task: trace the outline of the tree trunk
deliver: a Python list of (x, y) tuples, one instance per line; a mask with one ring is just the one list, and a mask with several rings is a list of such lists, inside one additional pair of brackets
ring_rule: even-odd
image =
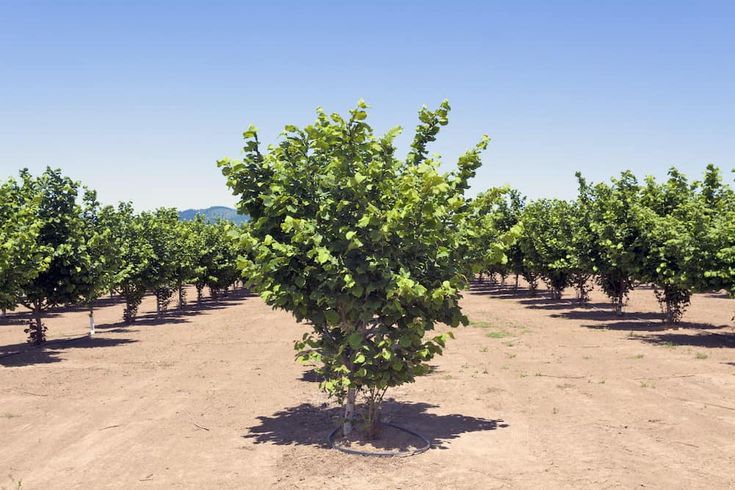
[(375, 439), (378, 435), (379, 430), (378, 409), (379, 405), (377, 399), (372, 398), (368, 401), (367, 428), (367, 436), (369, 440)]
[(89, 302), (89, 337), (93, 337), (95, 333), (95, 326), (94, 311), (94, 307), (93, 302)]
[(7, 318), (7, 309), (3, 307), (2, 309), (2, 313), (1, 318), (3, 319)]
[(514, 292), (517, 292), (519, 287), (519, 274), (517, 273), (516, 272), (515, 277)]
[(185, 310), (186, 303), (184, 294), (184, 290), (183, 285), (179, 285), (178, 291), (179, 305), (179, 309), (183, 311), (184, 310)]
[(34, 344), (39, 345), (43, 344), (46, 340), (42, 321), (42, 312), (40, 302), (36, 302), (34, 306), (33, 313), (34, 318), (35, 322), (32, 324), (30, 333)]
[(356, 392), (355, 388), (348, 388), (347, 398), (345, 402), (345, 412), (343, 426), (343, 435), (345, 436), (349, 435), (352, 431), (353, 427), (353, 423), (355, 412), (355, 408)]
[(161, 301), (160, 294), (156, 293), (156, 315), (158, 319), (162, 319), (162, 314)]
[(615, 306), (615, 312), (616, 316), (623, 316), (623, 312), (622, 299), (620, 298), (617, 299), (619, 300), (615, 303), (614, 308)]

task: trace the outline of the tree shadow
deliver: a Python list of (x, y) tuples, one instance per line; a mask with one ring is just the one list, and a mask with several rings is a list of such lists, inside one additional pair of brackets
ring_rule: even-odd
[[(724, 334), (713, 332), (708, 332), (704, 333), (694, 334), (689, 335), (682, 333), (670, 333), (647, 336), (638, 336), (632, 337), (644, 342), (656, 345), (675, 346), (687, 346), (705, 348), (735, 348), (735, 333)], [(708, 328), (724, 328), (711, 326)]]
[(543, 290), (537, 289), (534, 293), (524, 287), (520, 287), (515, 289), (514, 285), (508, 285), (502, 286), (497, 284), (481, 283), (472, 282), (468, 291), (472, 295), (484, 295), (496, 297), (501, 299), (506, 298), (510, 299), (515, 298), (530, 298), (537, 297), (541, 294)]
[(659, 332), (674, 329), (697, 330), (715, 330), (729, 327), (726, 325), (715, 325), (706, 323), (686, 322), (680, 322), (675, 324), (665, 323), (658, 321), (653, 322), (642, 320), (637, 320), (632, 319), (628, 320), (624, 320), (593, 324), (583, 324), (582, 326), (586, 328), (598, 330), (636, 331)]
[(518, 302), (531, 309), (556, 310), (590, 310), (600, 308), (611, 308), (609, 303), (599, 302), (581, 302), (577, 299), (570, 298), (564, 299), (552, 299), (540, 297), (533, 299), (525, 299)]
[[(258, 417), (260, 424), (247, 428), (247, 433), (241, 437), (252, 440), (257, 444), (294, 445), (305, 445), (328, 449), (327, 436), (337, 425), (341, 411), (339, 407), (327, 408), (320, 408), (311, 404), (304, 403), (295, 407), (287, 408), (276, 413), (269, 417), (265, 416)], [(395, 423), (422, 434), (430, 440), (433, 448), (448, 449), (448, 442), (468, 432), (488, 431), (509, 426), (501, 420), (492, 420), (455, 414), (441, 415), (430, 413), (428, 410), (438, 406), (424, 403), (400, 402), (393, 400), (385, 400), (382, 409), (382, 420)]]
[(306, 382), (320, 383), (323, 379), (314, 369), (310, 369), (302, 373), (300, 380)]
[(732, 299), (732, 297), (727, 291), (723, 290), (719, 291), (714, 291), (703, 293), (700, 294), (704, 296), (706, 297), (718, 299)]
[(175, 324), (190, 323), (190, 318), (208, 311), (212, 311), (225, 309), (235, 304), (241, 303), (246, 298), (253, 297), (253, 294), (245, 290), (238, 290), (234, 292), (230, 292), (228, 296), (214, 299), (204, 299), (200, 302), (189, 302), (184, 309), (174, 307), (167, 309), (163, 316), (159, 317), (155, 312), (146, 313), (137, 315), (136, 320), (132, 323), (128, 323), (121, 321), (110, 323), (103, 323), (96, 326), (97, 329), (118, 332), (123, 331), (135, 326), (156, 326), (168, 324)]
[(657, 321), (661, 324), (662, 314), (658, 312), (626, 312), (622, 317), (615, 314), (608, 305), (603, 303), (602, 306), (608, 306), (608, 309), (601, 309), (596, 305), (592, 305), (588, 308), (577, 309), (550, 315), (555, 318), (564, 318), (578, 320), (587, 320), (603, 322), (604, 321), (639, 321)]
[(38, 364), (45, 364), (59, 362), (62, 360), (59, 356), (63, 351), (68, 349), (91, 348), (110, 347), (137, 342), (136, 340), (121, 338), (123, 339), (114, 339), (84, 336), (75, 338), (50, 340), (41, 346), (32, 346), (28, 343), (16, 344), (0, 347), (0, 365), (7, 367), (17, 367)]
[(96, 330), (111, 332), (126, 332), (137, 326), (157, 326), (169, 324), (180, 324), (191, 323), (189, 319), (182, 317), (182, 315), (172, 316), (166, 316), (162, 318), (157, 318), (154, 313), (153, 315), (143, 317), (139, 316), (134, 323), (128, 323), (121, 321), (110, 323), (102, 323), (95, 326)]
[[(18, 311), (8, 311), (7, 314), (4, 318), (0, 318), (0, 326), (19, 325), (28, 323), (33, 317), (32, 312), (25, 309)], [(57, 317), (62, 313), (56, 310), (50, 310), (43, 313), (44, 320)]]

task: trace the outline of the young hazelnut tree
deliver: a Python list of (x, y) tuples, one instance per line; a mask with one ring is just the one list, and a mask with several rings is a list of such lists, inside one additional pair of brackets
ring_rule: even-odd
[(611, 184), (601, 183), (588, 186), (579, 173), (577, 176), (580, 182), (580, 192), (583, 196), (587, 217), (589, 240), (588, 256), (592, 265), (592, 273), (596, 276), (598, 284), (611, 301), (616, 315), (622, 315), (630, 291), (635, 287), (636, 279), (640, 276), (641, 260), (647, 252), (641, 245), (641, 235), (636, 216), (636, 211), (641, 195), (640, 185), (634, 175), (626, 170), (617, 178), (611, 179)]
[(43, 175), (33, 178), (27, 170), (20, 171), (23, 187), (21, 194), (29, 200), (23, 203), (32, 203), (36, 218), (40, 223), (37, 238), (37, 246), (48, 251), (50, 257), (44, 260), (45, 266), (32, 280), (23, 286), (23, 294), (20, 302), (32, 311), (32, 318), (26, 331), (29, 335), (29, 342), (40, 345), (46, 341), (46, 328), (42, 321), (44, 312), (51, 308), (63, 305), (76, 304), (83, 301), (87, 286), (85, 272), (89, 266), (90, 257), (88, 252), (83, 219), (86, 208), (90, 203), (86, 201), (80, 206), (78, 199), (81, 185), (62, 174), (60, 170), (47, 168)]
[(29, 174), (23, 172), (20, 183), (11, 178), (0, 185), (0, 306), (3, 318), (8, 310), (14, 310), (21, 301), (26, 287), (40, 274), (47, 269), (52, 259), (53, 249), (39, 242), (38, 237), (45, 222), (37, 216), (42, 196), (32, 190), (33, 177)]
[(366, 395), (365, 421), (368, 438), (377, 434), (379, 405), (387, 389), (408, 382), (429, 371), (428, 362), (443, 349), (450, 333), (430, 335), (438, 322), (454, 326), (468, 323), (458, 303), (467, 281), (462, 219), (468, 207), (464, 193), (481, 162), (480, 155), (489, 142), (487, 137), (459, 158), (457, 170), (441, 174), (439, 157), (427, 157), (427, 146), (447, 122), (449, 105), (445, 100), (437, 110), (421, 109), (416, 133), (406, 159), (397, 159), (394, 139), (402, 130), (398, 126), (377, 137), (367, 122), (366, 104), (361, 100), (346, 118), (318, 110), (316, 122), (305, 127), (286, 126), (280, 142), (262, 153), (256, 130), (252, 125), (244, 134), (246, 142), (242, 160), (226, 159), (218, 162), (234, 194), (240, 196), (239, 211), (252, 218), (240, 240), (244, 255), (238, 260), (244, 277), (269, 305), (292, 312), (298, 321), (308, 322), (313, 330), (295, 345), (300, 360), (318, 362), (322, 388), (344, 402), (343, 434), (352, 432), (357, 392)]
[(535, 271), (542, 277), (549, 287), (552, 299), (560, 300), (565, 289), (572, 284), (573, 275), (576, 263), (574, 257), (573, 242), (574, 230), (572, 217), (573, 213), (573, 205), (566, 201), (555, 199), (542, 199), (532, 202), (524, 209), (522, 219), (523, 234), (519, 241), (524, 261), (528, 268)]

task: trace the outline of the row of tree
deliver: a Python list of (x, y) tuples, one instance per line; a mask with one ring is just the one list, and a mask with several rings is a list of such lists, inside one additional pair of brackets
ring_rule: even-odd
[(640, 182), (631, 172), (625, 172), (608, 183), (591, 184), (578, 173), (579, 192), (576, 200), (541, 199), (527, 203), (516, 190), (506, 192), (504, 199), (491, 210), (493, 225), (499, 232), (517, 226), (522, 230), (517, 241), (508, 250), (507, 261), (485, 269), (487, 273), (499, 275), (503, 283), (508, 275), (524, 278), (533, 292), (541, 279), (545, 281), (553, 297), (559, 299), (566, 288), (573, 287), (580, 301), (587, 301), (594, 281), (609, 298), (617, 314), (622, 314), (629, 293), (637, 284), (652, 284), (666, 322), (679, 322), (694, 292), (726, 289), (735, 295), (735, 192), (723, 180), (719, 168), (709, 165), (701, 180), (691, 182), (680, 172), (672, 167), (663, 183), (649, 176)]
[(544, 199), (528, 203), (516, 190), (493, 188), (469, 200), (465, 195), (489, 139), (485, 138), (461, 156), (454, 171), (440, 172), (440, 157), (430, 156), (427, 148), (448, 120), (449, 104), (445, 101), (435, 110), (422, 108), (407, 157), (398, 159), (394, 140), (401, 130), (400, 126), (378, 136), (367, 122), (367, 105), (362, 101), (345, 116), (318, 111), (315, 122), (302, 128), (286, 125), (280, 143), (262, 149), (255, 126), (246, 129), (243, 159), (218, 162), (233, 192), (240, 197), (239, 209), (253, 218), (241, 237), (243, 276), (269, 305), (292, 312), (295, 317), (313, 327), (295, 345), (300, 361), (316, 363), (322, 388), (345, 403), (343, 434), (351, 433), (358, 392), (365, 396), (363, 415), (369, 437), (378, 432), (378, 408), (387, 388), (409, 382), (429, 371), (428, 363), (443, 350), (448, 333), (432, 334), (437, 322), (455, 326), (468, 323), (459, 305), (462, 291), (477, 272), (497, 275), (523, 277), (534, 291), (541, 279), (547, 283), (554, 298), (560, 298), (567, 287), (574, 287), (580, 300), (586, 301), (595, 280), (621, 315), (628, 293), (637, 283), (653, 283), (668, 321), (678, 321), (694, 291), (726, 288), (735, 294), (735, 197), (715, 167), (708, 167), (703, 180), (691, 183), (674, 168), (665, 183), (649, 178), (640, 183), (629, 171), (608, 183), (590, 184), (579, 174), (579, 197), (571, 201)]
[(138, 308), (147, 292), (156, 295), (157, 315), (162, 316), (174, 294), (178, 294), (179, 308), (186, 308), (185, 285), (195, 284), (199, 301), (206, 286), (214, 297), (227, 289), (240, 278), (236, 263), (238, 251), (230, 222), (206, 223), (202, 217), (186, 222), (180, 221), (176, 209), (163, 208), (150, 212), (136, 213), (130, 203), (121, 203), (117, 207), (100, 205), (95, 193), (51, 167), (36, 178), (24, 169), (18, 179), (11, 178), (0, 186), (0, 306), (4, 311), (22, 304), (32, 311), (32, 318), (26, 331), (31, 342), (38, 344), (45, 342), (44, 312), (53, 307), (84, 304), (89, 307), (90, 333), (94, 333), (94, 303), (102, 294), (118, 292), (125, 301), (124, 322), (135, 322)]

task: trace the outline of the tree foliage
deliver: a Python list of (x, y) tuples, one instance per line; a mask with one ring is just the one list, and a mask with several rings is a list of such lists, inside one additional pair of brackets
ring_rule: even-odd
[(43, 222), (38, 217), (41, 196), (32, 191), (32, 177), (27, 173), (21, 173), (21, 183), (12, 178), (0, 186), (0, 307), (4, 311), (9, 309), (13, 310), (23, 297), (25, 289), (41, 272), (45, 271), (51, 260), (51, 248), (38, 241)]
[(584, 202), (589, 212), (590, 228), (590, 243), (592, 247), (590, 254), (592, 269), (602, 290), (610, 299), (617, 314), (623, 314), (623, 308), (639, 274), (641, 253), (640, 232), (636, 219), (636, 206), (640, 198), (640, 187), (636, 178), (631, 172), (623, 172), (619, 178), (611, 180), (611, 184), (599, 183), (593, 186), (587, 186), (579, 173), (581, 202)]
[(524, 266), (541, 276), (548, 285), (554, 299), (560, 299), (564, 291), (572, 282), (572, 272), (576, 266), (573, 246), (574, 230), (574, 206), (566, 201), (555, 199), (541, 199), (530, 203), (524, 210), (522, 217), (523, 229), (523, 235), (519, 242), (523, 255)]
[(292, 312), (298, 321), (308, 321), (314, 329), (295, 345), (302, 360), (319, 362), (325, 391), (340, 396), (347, 394), (345, 432), (349, 432), (355, 391), (363, 391), (368, 397), (368, 425), (373, 429), (377, 405), (388, 387), (408, 382), (429, 371), (428, 362), (443, 350), (448, 334), (430, 334), (438, 322), (454, 326), (467, 322), (459, 306), (460, 290), (466, 285), (462, 220), (469, 207), (463, 194), (480, 163), (480, 152), (487, 147), (487, 137), (459, 158), (456, 171), (441, 174), (439, 157), (429, 157), (427, 148), (447, 121), (449, 103), (443, 102), (436, 111), (423, 108), (407, 158), (397, 159), (394, 139), (402, 130), (397, 127), (378, 137), (367, 123), (366, 103), (362, 102), (345, 117), (318, 110), (316, 122), (304, 128), (286, 125), (281, 142), (262, 153), (256, 130), (252, 125), (245, 133), (244, 159), (219, 161), (231, 189), (241, 198), (238, 209), (252, 217), (240, 242), (245, 253), (240, 262), (244, 276), (269, 305)]
[(49, 254), (46, 265), (24, 288), (21, 302), (33, 312), (33, 318), (27, 330), (31, 342), (38, 344), (44, 343), (46, 328), (41, 319), (44, 311), (55, 306), (78, 303), (84, 299), (88, 286), (87, 278), (81, 273), (88, 268), (90, 259), (84, 234), (83, 214), (92, 203), (84, 201), (84, 209), (77, 201), (81, 187), (79, 183), (62, 175), (61, 170), (48, 168), (43, 174), (34, 179), (26, 170), (20, 172), (25, 188), (21, 193), (35, 210), (39, 228), (37, 238), (37, 247), (47, 250)]

